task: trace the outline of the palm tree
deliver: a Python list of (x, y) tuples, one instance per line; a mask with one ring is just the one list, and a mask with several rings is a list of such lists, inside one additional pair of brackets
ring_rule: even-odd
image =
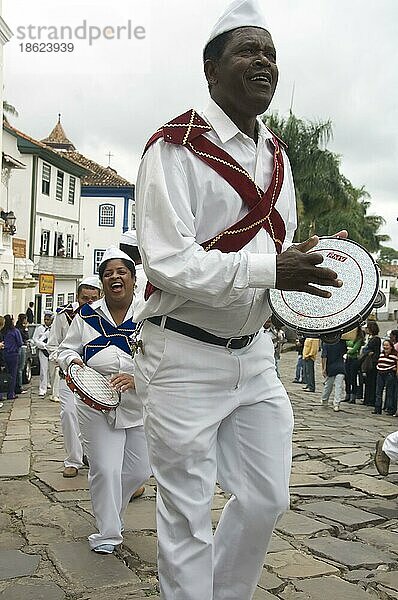
[(379, 250), (381, 242), (387, 237), (377, 233), (385, 220), (381, 217), (366, 214), (370, 204), (369, 195), (364, 188), (356, 188), (340, 172), (340, 156), (325, 147), (332, 137), (332, 125), (330, 121), (312, 123), (301, 120), (291, 113), (286, 120), (274, 113), (264, 118), (265, 124), (288, 144), (287, 152), (293, 172), (297, 200), (299, 224), (296, 234), (296, 240), (302, 240), (315, 233), (322, 235), (330, 235), (341, 229), (348, 229), (350, 237), (374, 252)]
[(7, 102), (6, 100), (3, 100), (3, 117), (6, 122), (8, 122), (7, 116), (5, 115), (11, 115), (17, 117), (19, 116), (19, 114), (15, 107)]

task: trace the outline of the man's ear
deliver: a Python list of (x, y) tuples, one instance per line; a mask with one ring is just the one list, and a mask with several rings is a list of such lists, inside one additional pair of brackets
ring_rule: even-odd
[(210, 87), (218, 83), (218, 62), (212, 59), (207, 59), (204, 64), (204, 70), (207, 81)]

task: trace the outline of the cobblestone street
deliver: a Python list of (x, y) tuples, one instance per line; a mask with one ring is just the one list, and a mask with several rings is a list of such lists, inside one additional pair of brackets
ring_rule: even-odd
[[(303, 392), (302, 386), (293, 384), (296, 352), (282, 354), (281, 375), (290, 395), (295, 414), (294, 459), (291, 480), (291, 509), (278, 524), (254, 600), (351, 600), (398, 599), (398, 465), (392, 465), (388, 478), (380, 477), (371, 461), (376, 440), (398, 429), (398, 418), (372, 415), (369, 407), (342, 403), (340, 413), (320, 405), (321, 381), (318, 357), (317, 390), (314, 394)], [(144, 497), (129, 504), (125, 518), (124, 543), (113, 556), (101, 556), (89, 551), (86, 537), (95, 530), (87, 484), (87, 470), (82, 470), (75, 479), (63, 479), (62, 474), (64, 453), (59, 417), (59, 404), (38, 398), (36, 377), (29, 392), (12, 403), (6, 400), (0, 412), (0, 600), (140, 600), (157, 597), (155, 503), (154, 480), (149, 480)], [(217, 488), (213, 506), (213, 522), (217, 521), (227, 497)]]

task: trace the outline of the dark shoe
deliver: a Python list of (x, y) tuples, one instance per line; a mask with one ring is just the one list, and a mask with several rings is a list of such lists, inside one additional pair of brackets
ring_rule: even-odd
[(65, 467), (63, 471), (63, 477), (66, 478), (72, 478), (77, 476), (78, 474), (78, 469), (72, 466), (67, 466), (69, 467)]
[(385, 439), (379, 439), (376, 443), (376, 450), (374, 460), (376, 468), (380, 475), (387, 476), (389, 472), (390, 459), (385, 453), (382, 448)]
[(85, 466), (89, 467), (89, 462), (87, 456), (83, 454), (82, 461)]
[(352, 399), (348, 401), (350, 402), (348, 403), (352, 404), (356, 404), (356, 400), (354, 399)]
[(380, 415), (382, 414), (381, 411), (373, 410), (371, 414)]
[(307, 392), (315, 393), (315, 389), (313, 389), (305, 388), (304, 391)]

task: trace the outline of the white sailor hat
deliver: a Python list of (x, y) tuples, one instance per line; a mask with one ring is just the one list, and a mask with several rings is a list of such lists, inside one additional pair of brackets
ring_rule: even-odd
[(226, 9), (213, 28), (208, 39), (205, 44), (205, 48), (208, 43), (223, 33), (242, 27), (257, 27), (269, 31), (269, 27), (264, 13), (262, 9), (262, 2), (259, 0), (234, 0)]
[(131, 229), (126, 231), (122, 234), (122, 235), (120, 239), (120, 243), (123, 244), (131, 246), (138, 246), (137, 235), (136, 231), (135, 229)]
[(44, 316), (48, 316), (53, 317), (54, 315), (53, 311), (49, 310), (50, 309), (45, 309), (44, 312)]
[(135, 262), (125, 253), (116, 247), (114, 246), (110, 246), (105, 252), (99, 265), (100, 266), (105, 262), (112, 259), (123, 259), (130, 262), (131, 263), (135, 266)]
[(95, 276), (88, 276), (83, 279), (79, 284), (79, 288), (81, 286), (87, 286), (96, 288), (100, 290), (102, 287), (101, 281), (100, 281), (99, 277), (94, 275)]

